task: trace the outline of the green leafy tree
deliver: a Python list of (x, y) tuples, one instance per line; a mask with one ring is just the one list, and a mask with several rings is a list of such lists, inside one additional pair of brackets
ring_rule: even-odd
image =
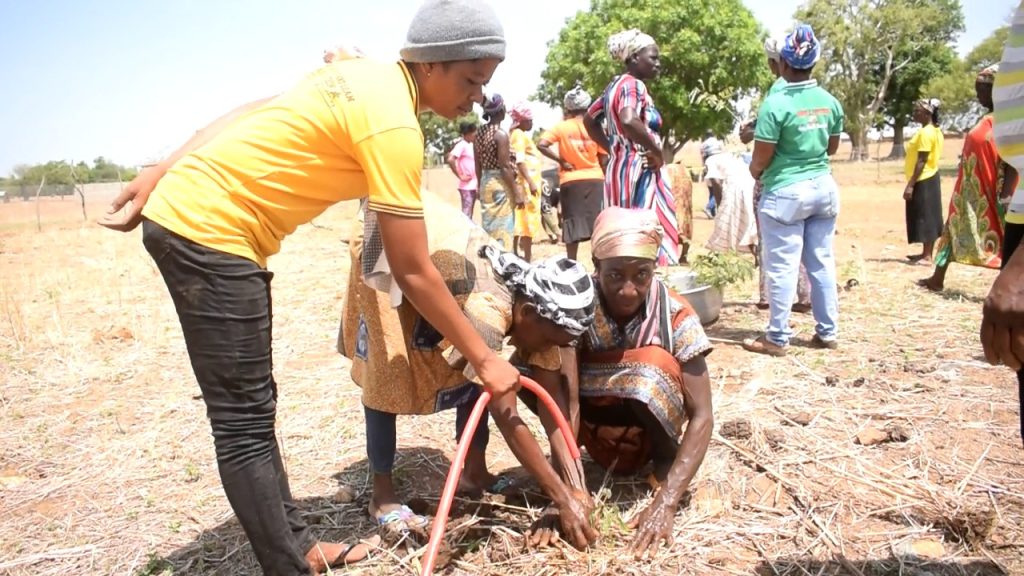
[(945, 72), (931, 79), (923, 88), (923, 94), (940, 99), (943, 103), (943, 123), (945, 128), (958, 131), (968, 130), (977, 123), (984, 111), (976, 101), (976, 95), (974, 86), (977, 73), (984, 68), (999, 62), (1009, 31), (1009, 27), (1003, 27), (996, 30), (974, 48), (962, 59), (956, 58)]
[(771, 82), (762, 47), (765, 32), (741, 0), (592, 0), (590, 10), (579, 12), (567, 21), (556, 40), (550, 43), (537, 99), (559, 108), (566, 92), (579, 84), (596, 97), (600, 96), (611, 79), (623, 70), (622, 64), (612, 60), (606, 49), (607, 39), (613, 34), (629, 28), (638, 28), (651, 35), (658, 41), (661, 52), (662, 74), (649, 85), (652, 96), (665, 121), (664, 142), (666, 150), (674, 155), (688, 140), (699, 138), (709, 129), (716, 133), (729, 132), (735, 124), (735, 103)]
[(934, 78), (944, 74), (956, 63), (956, 56), (952, 48), (946, 44), (937, 44), (919, 57), (913, 58), (910, 64), (898, 74), (894, 75), (890, 83), (882, 109), (882, 114), (894, 131), (893, 144), (889, 159), (899, 159), (905, 157), (904, 140), (904, 129), (911, 118), (914, 102), (920, 98), (930, 96), (922, 90)]
[[(796, 18), (811, 25), (823, 42), (822, 63), (816, 68), (816, 75), (827, 89), (840, 100), (846, 112), (846, 130), (853, 144), (852, 158), (858, 160), (867, 159), (867, 130), (881, 121), (893, 79), (911, 71), (907, 69), (941, 46), (947, 45), (963, 27), (963, 16), (959, 0), (810, 0), (796, 12)], [(905, 104), (916, 80), (911, 76), (901, 91), (897, 105)]]
[(459, 126), (462, 122), (471, 122), (479, 125), (480, 120), (475, 112), (455, 120), (449, 120), (436, 114), (428, 112), (419, 115), (419, 123), (424, 135), (426, 160), (429, 165), (437, 165), (461, 137)]

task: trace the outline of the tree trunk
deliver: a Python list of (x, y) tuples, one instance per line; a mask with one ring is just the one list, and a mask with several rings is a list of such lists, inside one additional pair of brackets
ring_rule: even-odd
[(39, 186), (35, 194), (35, 204), (37, 220), (37, 232), (41, 232), (41, 220), (39, 198), (41, 191), (45, 184), (45, 173), (42, 178)]
[(905, 158), (904, 139), (904, 130), (906, 123), (906, 118), (896, 118), (893, 126), (894, 132), (892, 149), (888, 157), (889, 160), (899, 160)]
[(81, 203), (81, 207), (83, 218), (83, 223), (88, 221), (86, 210), (86, 206), (84, 192), (84, 186), (76, 185), (74, 188), (80, 197)]

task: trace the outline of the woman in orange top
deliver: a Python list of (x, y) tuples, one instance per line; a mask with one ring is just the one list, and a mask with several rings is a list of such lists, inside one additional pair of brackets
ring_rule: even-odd
[(332, 62), (309, 75), (292, 89), (272, 99), (245, 106), (211, 124), (164, 162), (142, 173), (113, 204), (102, 225), (125, 232), (143, 223), (143, 242), (161, 271), (179, 316), (192, 366), (206, 401), (223, 487), (266, 575), (303, 576), (367, 556), (368, 548), (317, 542), (293, 500), (275, 434), (277, 387), (272, 370), (270, 273), (265, 260), (278, 251), (281, 239), (338, 201), (365, 198), (378, 221), (382, 243), (370, 259), (373, 270), (388, 269), (405, 298), (467, 358), (487, 390), (500, 397), (517, 389), (519, 372), (490, 348), (459, 308), (429, 256), (420, 194), (424, 143), (416, 114), (429, 110), (450, 119), (462, 116), (483, 99), (482, 89), (506, 54), (502, 25), (490, 6), (476, 0), (426, 0), (413, 18), (399, 62), (352, 59)]
[[(541, 153), (559, 164), (560, 199), (563, 222), (563, 240), (566, 244), (568, 258), (576, 260), (579, 242), (590, 240), (593, 231), (594, 221), (603, 208), (604, 174), (602, 168), (602, 152), (598, 144), (591, 139), (583, 123), (583, 117), (592, 102), (590, 95), (581, 88), (577, 87), (567, 93), (564, 99), (565, 119), (543, 134), (538, 146)], [(557, 145), (557, 153), (551, 147)]]

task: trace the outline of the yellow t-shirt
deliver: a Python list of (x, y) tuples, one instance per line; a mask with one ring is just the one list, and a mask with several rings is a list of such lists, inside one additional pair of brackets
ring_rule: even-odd
[(564, 171), (559, 166), (560, 184), (586, 180), (604, 180), (604, 175), (599, 162), (600, 147), (589, 136), (584, 126), (582, 116), (563, 120), (542, 135), (542, 140), (557, 144), (560, 157), (570, 163), (576, 169), (572, 171)]
[(934, 176), (938, 171), (939, 162), (942, 153), (944, 138), (940, 129), (934, 125), (929, 125), (921, 128), (906, 145), (905, 168), (905, 175), (908, 181), (913, 175), (918, 158), (919, 152), (928, 152), (928, 158), (919, 179), (923, 180)]
[(294, 88), (233, 122), (205, 145), (178, 161), (162, 179), (143, 209), (143, 216), (179, 235), (210, 248), (250, 259), (264, 267), (268, 257), (279, 250), (281, 239), (337, 202), (368, 197), (371, 210), (412, 217), (422, 217), (421, 187), (424, 141), (417, 119), (418, 92), (410, 72), (401, 63), (356, 59), (329, 64), (310, 74)]

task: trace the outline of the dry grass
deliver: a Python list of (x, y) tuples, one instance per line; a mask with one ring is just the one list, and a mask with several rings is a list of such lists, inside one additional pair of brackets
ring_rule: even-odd
[[(785, 360), (750, 356), (732, 344), (764, 327), (764, 316), (752, 307), (753, 283), (730, 292), (723, 319), (709, 330), (719, 346), (710, 358), (718, 429), (687, 506), (677, 517), (675, 545), (650, 561), (635, 562), (626, 555), (629, 536), (620, 519), (647, 504), (645, 487), (634, 479), (605, 479), (602, 471), (588, 468), (595, 489), (602, 486), (601, 543), (588, 555), (569, 549), (525, 551), (520, 536), (543, 503), (536, 494), (482, 504), (462, 501), (450, 524), (455, 555), (448, 567), (455, 574), (886, 574), (1024, 574), (1024, 482), (1014, 375), (982, 364), (977, 339), (980, 303), (993, 272), (953, 266), (946, 296), (924, 293), (912, 284), (928, 270), (906, 265), (898, 165), (836, 167), (845, 202), (838, 245), (841, 282), (855, 276), (861, 285), (842, 294), (842, 348), (832, 354), (799, 347)], [(220, 488), (208, 428), (169, 298), (136, 233), (123, 236), (75, 222), (73, 211), (67, 219), (49, 218), (43, 231), (0, 229), (0, 447), (0, 574), (234, 575), (259, 573)], [(281, 389), (279, 432), (293, 486), (319, 536), (336, 539), (373, 533), (366, 511), (368, 484), (358, 393), (333, 347), (348, 261), (341, 243), (353, 206), (338, 206), (295, 235), (270, 265), (274, 271), (276, 373)], [(434, 503), (454, 448), (452, 413), (399, 420), (401, 442), (397, 476), (405, 493)], [(369, 574), (411, 574), (419, 559), (401, 546), (350, 572)], [(894, 429), (902, 441), (862, 447), (854, 439), (867, 428)], [(490, 453), (495, 471), (516, 466), (506, 447), (497, 439)], [(355, 502), (343, 503), (332, 499), (340, 483), (355, 488)], [(810, 338), (812, 320), (797, 317), (798, 340)], [(0, 205), (0, 223), (14, 225), (12, 205)], [(711, 224), (698, 216), (697, 237), (707, 238)], [(696, 185), (696, 205), (706, 194)]]

